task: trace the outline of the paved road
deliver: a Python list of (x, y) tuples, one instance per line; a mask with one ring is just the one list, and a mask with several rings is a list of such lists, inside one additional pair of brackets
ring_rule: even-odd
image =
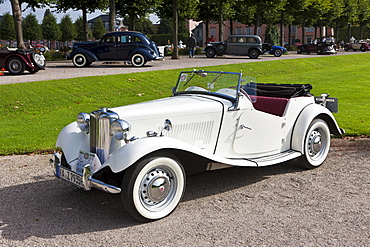
[(46, 164), (49, 157), (41, 155), (27, 156), (0, 156), (0, 246), (160, 246), (321, 246), (370, 246), (370, 139), (358, 139), (356, 140), (334, 140), (328, 159), (323, 166), (313, 170), (305, 170), (292, 162), (261, 168), (231, 168), (202, 174), (188, 178), (184, 198), (172, 215), (159, 221), (143, 224), (132, 219), (124, 210), (119, 195), (110, 195), (96, 190), (85, 192), (54, 178), (50, 169)]
[[(173, 60), (169, 57), (166, 57), (165, 61), (158, 61), (148, 62), (146, 66), (140, 68), (136, 68), (129, 65), (120, 64), (118, 65), (105, 65), (100, 62), (93, 63), (92, 66), (84, 68), (77, 68), (73, 66), (72, 61), (67, 61), (47, 62), (46, 70), (40, 71), (35, 74), (30, 74), (26, 72), (24, 75), (16, 76), (9, 75), (1, 76), (0, 79), (0, 84), (4, 84), (30, 82), (43, 80), (62, 79), (89, 76), (107, 75), (139, 72), (143, 72), (153, 70), (163, 70), (185, 68), (195, 68), (200, 69), (206, 66), (241, 63), (256, 62), (279, 60), (286, 59), (307, 58), (321, 56), (321, 55), (309, 54), (311, 55), (303, 54), (297, 54), (293, 52), (289, 55), (284, 55), (278, 58), (271, 55), (265, 55), (261, 56), (257, 59), (249, 59), (248, 57), (238, 56), (230, 56), (210, 58), (206, 58), (205, 55), (197, 55), (195, 58), (191, 59), (186, 56), (181, 56), (179, 60)], [(359, 52), (339, 52), (338, 54), (329, 56), (357, 54), (363, 54)]]

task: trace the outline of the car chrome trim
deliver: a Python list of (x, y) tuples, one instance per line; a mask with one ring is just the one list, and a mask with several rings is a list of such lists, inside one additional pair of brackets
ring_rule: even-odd
[(55, 176), (76, 186), (80, 188), (82, 188), (86, 191), (88, 191), (92, 188), (98, 189), (105, 192), (113, 194), (117, 194), (121, 192), (121, 188), (111, 185), (105, 183), (99, 180), (92, 178), (92, 174), (91, 170), (90, 165), (85, 165), (82, 175), (73, 171), (69, 168), (63, 167), (63, 169), (68, 171), (76, 176), (82, 177), (82, 181), (83, 187), (80, 187), (73, 183), (67, 180), (62, 178), (60, 174), (61, 164), (59, 163), (60, 155), (56, 153), (55, 155), (54, 153), (54, 159), (50, 159), (49, 164), (52, 166)]

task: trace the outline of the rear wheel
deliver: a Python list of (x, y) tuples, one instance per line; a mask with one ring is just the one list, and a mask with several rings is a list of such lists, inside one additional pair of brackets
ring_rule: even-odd
[(11, 57), (7, 62), (7, 63), (6, 67), (10, 74), (20, 75), (24, 73), (25, 68), (25, 64), (23, 60), (21, 58), (17, 57)]
[(185, 173), (183, 168), (179, 161), (173, 156), (167, 153), (158, 153), (157, 155), (146, 158), (138, 162), (134, 165), (128, 168), (124, 176), (122, 183), (122, 201), (125, 208), (130, 215), (140, 221), (147, 222), (160, 219), (169, 215), (178, 205), (185, 191)]
[(365, 48), (363, 47), (361, 47), (361, 51), (364, 52), (365, 52)]
[(298, 54), (302, 54), (302, 49), (299, 47), (298, 46), (297, 53)]
[(77, 53), (79, 54), (74, 55), (72, 59), (73, 64), (77, 67), (83, 67), (88, 66), (92, 63), (88, 62), (88, 61), (85, 55), (81, 53)]
[(276, 57), (280, 57), (283, 53), (284, 52), (280, 49), (276, 49), (274, 52), (274, 56)]
[(251, 49), (249, 53), (249, 57), (252, 59), (257, 59), (258, 58), (260, 54), (258, 50), (256, 49)]
[(324, 162), (328, 154), (330, 146), (330, 132), (329, 128), (327, 124), (324, 120), (320, 119), (313, 120), (308, 129), (304, 141), (304, 153), (300, 160), (300, 164), (304, 167), (310, 169), (318, 167)]

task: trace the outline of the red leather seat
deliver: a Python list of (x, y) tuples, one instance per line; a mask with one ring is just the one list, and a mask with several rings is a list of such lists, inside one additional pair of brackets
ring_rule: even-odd
[(255, 109), (261, 111), (275, 115), (280, 117), (284, 114), (285, 108), (289, 99), (285, 98), (268, 97), (262, 96), (254, 96), (253, 98), (257, 99), (256, 100), (256, 101), (253, 105)]

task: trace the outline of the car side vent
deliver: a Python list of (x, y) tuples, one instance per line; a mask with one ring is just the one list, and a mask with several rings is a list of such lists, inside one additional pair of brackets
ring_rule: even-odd
[(198, 142), (202, 142), (202, 144), (209, 144), (211, 140), (211, 135), (214, 124), (214, 122), (212, 121), (206, 121), (202, 122), (189, 123), (179, 124), (173, 124), (173, 128), (172, 131), (165, 135), (183, 141), (192, 145), (197, 145)]

